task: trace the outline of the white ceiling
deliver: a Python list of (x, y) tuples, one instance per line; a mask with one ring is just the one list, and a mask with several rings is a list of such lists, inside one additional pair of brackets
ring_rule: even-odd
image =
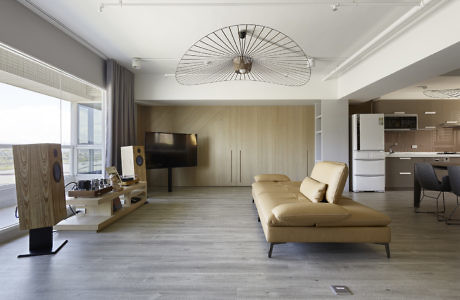
[(423, 81), (413, 85), (395, 91), (382, 96), (378, 99), (385, 100), (418, 100), (422, 99), (433, 100), (434, 98), (423, 95), (424, 87), (429, 90), (430, 89), (456, 89), (460, 88), (460, 76), (458, 76), (458, 71), (451, 74), (456, 76), (438, 76), (438, 77)]
[[(133, 57), (154, 58), (152, 62), (145, 62), (142, 69), (135, 72), (153, 74), (173, 74), (180, 58), (191, 45), (205, 35), (219, 28), (234, 24), (248, 23), (267, 25), (288, 35), (302, 47), (307, 55), (318, 58), (316, 66), (312, 71), (312, 77), (326, 74), (368, 42), (374, 37), (413, 7), (404, 4), (418, 2), (413, 0), (387, 1), (380, 0), (356, 1), (358, 5), (346, 5), (354, 1), (285, 1), (289, 4), (279, 5), (282, 1), (270, 0), (225, 1), (221, 0), (196, 1), (192, 0), (174, 1), (144, 0), (123, 0), (124, 6), (106, 6), (101, 13), (99, 9), (101, 3), (118, 3), (117, 0), (106, 1), (84, 0), (27, 0), (89, 43), (108, 57), (116, 59), (128, 68)], [(342, 2), (338, 11), (332, 11), (330, 6), (331, 2)], [(135, 3), (162, 4), (154, 5), (128, 6)], [(389, 1), (397, 4), (388, 5)], [(291, 4), (295, 2), (304, 4)], [(205, 5), (192, 5), (199, 3)]]

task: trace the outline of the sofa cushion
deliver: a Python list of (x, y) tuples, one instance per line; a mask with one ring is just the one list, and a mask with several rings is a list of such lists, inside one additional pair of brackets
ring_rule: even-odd
[(264, 193), (260, 194), (254, 199), (255, 201), (261, 222), (268, 224), (272, 224), (274, 219), (273, 213), (272, 212), (273, 208), (281, 204), (288, 203), (298, 203), (298, 193), (290, 193), (280, 192), (278, 193), (272, 192), (270, 193)]
[(326, 200), (330, 203), (334, 203), (339, 199), (342, 194), (346, 181), (348, 177), (348, 168), (345, 163), (335, 162), (329, 162), (325, 161), (316, 163), (313, 169), (311, 174), (311, 178), (323, 183), (327, 184), (326, 195)]
[(338, 205), (326, 203), (304, 203), (299, 202), (295, 203), (283, 203), (273, 208), (272, 211), (274, 217), (271, 221), (271, 226), (315, 226), (316, 224), (337, 222), (348, 217), (349, 213), (344, 209)]
[(324, 222), (317, 224), (318, 227), (354, 227), (377, 226), (385, 226), (391, 223), (391, 219), (386, 215), (373, 209), (359, 203), (348, 198), (342, 197), (337, 201), (337, 205), (349, 212), (350, 216), (341, 220)]
[(327, 186), (326, 184), (309, 177), (306, 177), (302, 182), (301, 186), (300, 187), (300, 193), (301, 193), (313, 202), (320, 202), (323, 200), (324, 196)]
[(283, 182), (290, 181), (290, 179), (288, 176), (281, 174), (259, 174), (261, 175), (256, 175), (254, 178), (256, 182)]
[(262, 193), (270, 192), (274, 192), (278, 193), (282, 192), (291, 193), (299, 193), (300, 182), (289, 181), (287, 182), (254, 182), (252, 185), (252, 190), (253, 198)]

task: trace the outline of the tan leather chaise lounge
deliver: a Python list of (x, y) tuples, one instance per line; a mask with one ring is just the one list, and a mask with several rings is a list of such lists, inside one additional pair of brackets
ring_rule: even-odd
[(334, 162), (319, 162), (314, 167), (310, 177), (305, 178), (302, 182), (292, 182), (286, 175), (274, 174), (266, 174), (255, 176), (255, 181), (252, 186), (252, 195), (266, 239), (270, 244), (267, 257), (271, 257), (274, 245), (279, 243), (294, 242), (376, 243), (385, 245), (387, 257), (390, 257), (389, 245), (391, 238), (391, 232), (388, 224), (392, 221), (386, 215), (343, 196), (342, 194), (348, 175), (348, 168), (346, 164)]

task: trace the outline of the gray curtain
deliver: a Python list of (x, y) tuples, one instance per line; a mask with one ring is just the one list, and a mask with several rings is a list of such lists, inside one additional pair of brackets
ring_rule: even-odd
[(135, 145), (136, 140), (135, 131), (135, 114), (134, 91), (134, 75), (132, 72), (118, 64), (115, 60), (109, 59), (106, 63), (106, 88), (107, 92), (106, 131), (106, 166), (116, 166), (119, 171), (121, 170), (120, 146)]

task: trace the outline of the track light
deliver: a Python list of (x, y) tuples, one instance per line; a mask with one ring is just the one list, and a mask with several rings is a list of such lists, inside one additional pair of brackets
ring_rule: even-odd
[(338, 2), (336, 3), (334, 3), (330, 5), (332, 11), (334, 11), (334, 12), (338, 10), (340, 6), (340, 3)]
[(133, 58), (132, 61), (132, 68), (135, 69), (141, 69), (141, 59), (139, 58)]

